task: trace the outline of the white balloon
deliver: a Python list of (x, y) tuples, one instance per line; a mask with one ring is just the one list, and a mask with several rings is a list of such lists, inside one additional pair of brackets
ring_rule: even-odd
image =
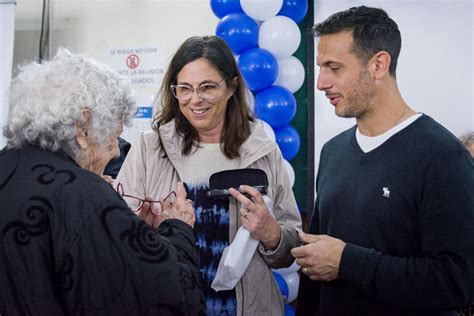
[(265, 132), (266, 136), (273, 141), (276, 142), (276, 137), (273, 129), (266, 121), (259, 119), (257, 121), (261, 123)]
[(278, 273), (282, 276), (286, 275), (291, 274), (298, 271), (300, 268), (300, 266), (296, 263), (296, 259), (291, 266), (287, 268), (273, 269), (273, 271)]
[(305, 76), (305, 71), (303, 66), (300, 60), (294, 56), (289, 57), (280, 59), (277, 60), (278, 64), (278, 74), (276, 79), (273, 85), (279, 85), (287, 88), (290, 92), (294, 93), (300, 89), (304, 82)]
[(300, 279), (299, 273), (295, 272), (290, 274), (284, 275), (282, 276), (285, 281), (286, 281), (288, 288), (288, 296), (286, 302), (286, 303), (290, 303), (294, 301), (296, 299), (298, 292), (298, 291)]
[(295, 173), (293, 167), (291, 165), (287, 160), (283, 159), (283, 161), (285, 168), (288, 173), (288, 174), (290, 181), (291, 187), (293, 187), (295, 180)]
[(275, 16), (279, 12), (283, 5), (283, 0), (239, 0), (243, 11), (249, 16), (255, 20), (260, 21), (264, 21), (269, 19)]
[(270, 51), (277, 59), (282, 58), (286, 58), (292, 55), (297, 49), (301, 41), (301, 34), (297, 24), (291, 19), (285, 16), (276, 16), (263, 22), (259, 29), (259, 36), (258, 43), (259, 47)]

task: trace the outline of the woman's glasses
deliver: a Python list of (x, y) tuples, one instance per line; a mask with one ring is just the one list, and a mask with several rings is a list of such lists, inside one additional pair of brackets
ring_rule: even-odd
[(210, 82), (201, 84), (198, 88), (194, 88), (191, 86), (186, 84), (182, 84), (172, 85), (170, 87), (174, 96), (180, 101), (184, 102), (189, 101), (192, 97), (195, 91), (197, 92), (198, 96), (202, 99), (207, 101), (211, 101), (217, 98), (219, 91), (220, 85), (225, 81), (225, 77), (223, 80), (218, 83), (214, 83)]
[[(125, 201), (131, 208), (133, 212), (139, 212), (143, 206), (145, 202), (152, 203), (158, 203), (160, 206), (161, 209), (161, 202), (159, 201), (150, 200), (146, 200), (142, 198), (131, 195), (125, 194), (124, 191), (122, 183), (119, 182), (117, 185), (116, 191)], [(164, 199), (164, 201), (168, 200), (172, 203), (174, 200), (176, 196), (175, 191), (171, 191)]]

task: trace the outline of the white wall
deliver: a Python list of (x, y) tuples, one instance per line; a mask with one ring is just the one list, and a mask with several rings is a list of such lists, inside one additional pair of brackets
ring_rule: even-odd
[(3, 131), (2, 126), (6, 124), (9, 110), (8, 103), (9, 105), (9, 90), (11, 79), (13, 55), (14, 31), (14, 12), (15, 6), (14, 1), (8, 0), (0, 0), (0, 80), (0, 149), (6, 145), (6, 140), (3, 136)]
[[(429, 115), (446, 127), (456, 136), (468, 130), (474, 130), (474, 81), (473, 77), (474, 71), (474, 2), (470, 0), (387, 0), (373, 1), (341, 0), (315, 0), (315, 10), (314, 17), (315, 23), (321, 22), (333, 13), (363, 4), (382, 8), (394, 19), (400, 28), (402, 39), (402, 46), (397, 69), (397, 77), (401, 94), (412, 109)], [(315, 165), (316, 171), (319, 161), (319, 155), (323, 144), (337, 134), (355, 124), (355, 120), (339, 118), (334, 114), (334, 110), (322, 92), (315, 90)], [(317, 78), (319, 69), (315, 67), (315, 81)], [(317, 56), (317, 42), (315, 48)]]
[[(190, 36), (214, 34), (219, 19), (213, 15), (209, 0), (64, 0), (52, 0), (51, 43), (51, 57), (58, 46), (62, 46), (100, 60), (125, 75), (129, 75), (132, 82), (132, 91), (138, 106), (151, 109), (150, 105), (161, 84), (163, 76), (170, 58), (182, 42)], [(38, 55), (38, 50), (41, 22), (42, 0), (20, 0), (18, 4), (16, 14), (15, 64), (26, 60), (30, 61)], [(125, 128), (123, 136), (132, 143), (140, 131), (150, 129), (150, 116), (134, 119), (134, 128)], [(136, 70), (134, 75), (125, 62), (129, 54), (144, 48), (153, 49), (155, 53), (145, 54), (138, 54), (140, 58), (140, 66)], [(144, 72), (154, 70), (156, 75), (138, 75), (139, 71)], [(119, 50), (125, 52), (120, 54), (111, 54)]]
[[(214, 34), (218, 20), (212, 13), (209, 0), (52, 0), (52, 46), (60, 45), (92, 55), (102, 56), (105, 49), (111, 45), (121, 42), (131, 43), (158, 42), (164, 46), (170, 54), (187, 38), (194, 35), (205, 35)], [(17, 0), (15, 31), (29, 31), (36, 32), (40, 31), (42, 0)], [(15, 55), (24, 55), (29, 60), (38, 52), (32, 51), (25, 52), (21, 49), (25, 44), (28, 48), (32, 44), (21, 41), (15, 44)], [(33, 43), (36, 48), (38, 43)]]

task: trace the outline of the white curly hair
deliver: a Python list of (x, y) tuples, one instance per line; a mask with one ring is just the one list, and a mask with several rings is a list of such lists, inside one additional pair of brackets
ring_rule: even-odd
[(26, 145), (34, 145), (53, 152), (62, 150), (75, 159), (82, 157), (83, 153), (76, 141), (77, 127), (85, 124), (82, 110), (89, 109), (92, 114), (92, 119), (90, 123), (89, 136), (99, 144), (104, 144), (115, 132), (120, 121), (129, 127), (136, 108), (132, 99), (128, 81), (107, 66), (79, 54), (74, 54), (64, 48), (60, 48), (53, 59), (42, 64), (34, 62), (19, 66), (19, 72), (12, 81), (10, 93), (10, 112), (7, 124), (4, 129), (8, 148), (20, 148)]
[(467, 132), (466, 132), (460, 136), (459, 135), (459, 140), (466, 146), (474, 146), (474, 133), (473, 131), (469, 131)]

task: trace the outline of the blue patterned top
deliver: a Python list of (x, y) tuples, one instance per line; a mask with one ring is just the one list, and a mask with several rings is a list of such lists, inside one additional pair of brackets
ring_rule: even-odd
[(209, 190), (209, 186), (206, 182), (199, 185), (193, 185), (186, 183), (189, 189), (188, 196), (194, 203), (196, 218), (194, 229), (196, 237), (196, 241), (200, 263), (200, 271), (203, 283), (203, 289), (206, 300), (206, 315), (214, 315), (219, 316), (236, 315), (236, 301), (235, 290), (222, 291), (216, 292), (211, 287), (212, 282), (216, 274), (220, 259), (224, 250), (229, 244), (229, 200), (215, 200), (207, 197), (205, 193)]

